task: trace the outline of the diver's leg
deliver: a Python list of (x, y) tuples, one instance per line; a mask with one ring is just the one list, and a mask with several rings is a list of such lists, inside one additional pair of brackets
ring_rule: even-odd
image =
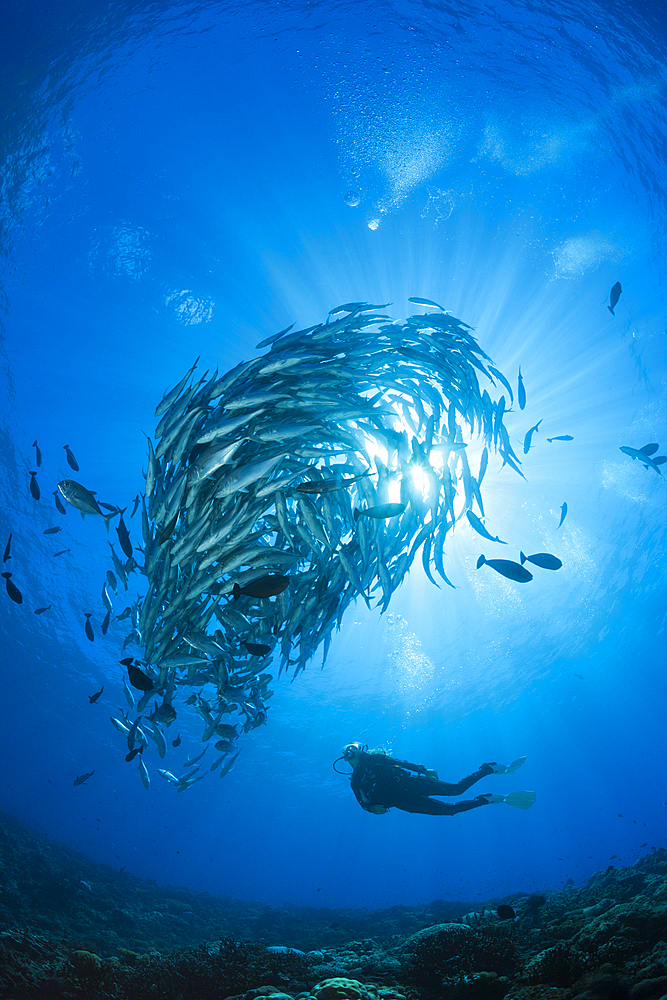
[(483, 764), (477, 771), (456, 783), (449, 783), (422, 776), (407, 776), (402, 779), (401, 786), (415, 795), (423, 796), (434, 795), (455, 796), (461, 794), (478, 781), (494, 772), (491, 764)]
[(399, 794), (394, 797), (394, 801), (387, 804), (408, 812), (432, 815), (454, 815), (458, 813), (468, 811), (487, 804), (487, 800), (482, 797), (471, 800), (465, 800), (453, 803), (444, 802), (424, 796), (401, 795)]

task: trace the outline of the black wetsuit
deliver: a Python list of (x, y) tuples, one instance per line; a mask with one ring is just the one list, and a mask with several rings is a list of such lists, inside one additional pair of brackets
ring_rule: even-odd
[(374, 806), (395, 807), (409, 812), (436, 815), (452, 815), (488, 804), (483, 797), (449, 804), (429, 797), (434, 795), (453, 796), (460, 795), (482, 778), (494, 772), (490, 764), (484, 764), (475, 772), (457, 783), (449, 783), (425, 776), (426, 768), (379, 753), (362, 753), (351, 777), (351, 787), (360, 805), (371, 813)]

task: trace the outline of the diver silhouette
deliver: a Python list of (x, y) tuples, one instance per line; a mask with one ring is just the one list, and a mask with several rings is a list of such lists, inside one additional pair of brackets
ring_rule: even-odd
[(456, 783), (441, 782), (436, 772), (423, 766), (394, 758), (381, 749), (369, 751), (368, 746), (355, 742), (344, 746), (341, 757), (334, 762), (334, 771), (339, 760), (346, 760), (354, 769), (349, 776), (352, 790), (363, 809), (374, 814), (383, 814), (393, 807), (409, 812), (433, 815), (453, 815), (486, 805), (502, 803), (526, 810), (535, 802), (535, 793), (531, 791), (519, 791), (506, 794), (485, 793), (474, 798), (453, 803), (443, 802), (430, 796), (458, 796), (484, 777), (494, 774), (512, 774), (526, 761), (524, 756), (507, 765), (491, 762), (482, 764), (478, 770)]

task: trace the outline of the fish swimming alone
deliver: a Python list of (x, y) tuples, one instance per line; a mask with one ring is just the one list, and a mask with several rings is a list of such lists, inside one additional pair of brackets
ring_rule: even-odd
[(563, 566), (562, 561), (558, 558), (548, 553), (538, 553), (528, 556), (520, 552), (521, 565), (528, 561), (541, 568), (552, 570), (558, 570)]
[(508, 544), (497, 537), (499, 536), (491, 536), (479, 517), (471, 510), (466, 511), (466, 516), (472, 528), (481, 536), (493, 542), (496, 542), (502, 544)]
[(76, 472), (80, 471), (79, 466), (71, 450), (68, 445), (62, 446), (66, 452), (67, 461), (71, 468)]
[(86, 783), (88, 779), (94, 775), (95, 771), (93, 770), (82, 775), (78, 775), (73, 781), (73, 785), (82, 785)]
[(87, 515), (100, 515), (104, 521), (108, 533), (109, 527), (109, 522), (118, 512), (107, 514), (103, 513), (95, 497), (94, 493), (75, 481), (69, 480), (64, 480), (58, 483), (58, 489), (63, 498), (81, 513), (82, 519)]
[(89, 698), (89, 703), (92, 704), (98, 700), (102, 694), (104, 690), (104, 684), (101, 689), (97, 692), (92, 695), (88, 696)]
[(516, 913), (514, 909), (509, 905), (505, 904), (500, 904), (497, 908), (496, 912), (500, 920), (514, 920), (516, 917)]
[(85, 633), (90, 642), (94, 641), (94, 634), (92, 626), (90, 620), (92, 613), (85, 613), (86, 620), (85, 623)]
[(526, 433), (524, 438), (523, 449), (524, 454), (528, 454), (531, 446), (532, 438), (533, 434), (538, 432), (539, 426), (542, 422), (542, 418), (537, 424), (530, 428)]
[(47, 605), (49, 606), (46, 606), (35, 609), (34, 614), (41, 615), (45, 613), (50, 610), (52, 605)]
[(23, 598), (20, 591), (11, 580), (12, 573), (8, 572), (3, 572), (2, 576), (6, 581), (6, 589), (9, 597), (17, 604), (22, 604)]
[(32, 497), (36, 500), (39, 500), (41, 495), (39, 485), (36, 478), (38, 472), (30, 471), (29, 474), (31, 477), (29, 486)]
[(516, 582), (528, 582), (533, 579), (533, 575), (520, 564), (510, 560), (496, 559), (487, 560), (484, 555), (480, 555), (477, 564), (477, 570), (484, 564), (488, 565), (501, 575)]
[(72, 549), (68, 548), (64, 550), (60, 550), (53, 554), (54, 558), (70, 552), (71, 550)]
[(46, 535), (54, 534), (59, 532), (63, 529), (62, 528), (61, 526), (56, 526), (46, 529), (42, 532)]
[(617, 281), (612, 287), (610, 293), (610, 303), (607, 308), (611, 313), (613, 317), (615, 314), (614, 309), (619, 299), (622, 292), (621, 284)]
[(571, 441), (574, 439), (573, 436), (567, 434), (565, 435), (561, 435), (549, 438), (546, 439), (550, 444), (554, 441)]
[(39, 469), (42, 463), (42, 453), (37, 441), (36, 439), (33, 443), (33, 447), (35, 448), (35, 458), (36, 464)]
[(13, 533), (10, 533), (6, 545), (3, 556), (3, 562), (7, 562), (11, 557), (11, 547), (12, 537)]
[(557, 528), (560, 528), (566, 516), (568, 511), (568, 506), (566, 501), (560, 506), (561, 513), (559, 523)]
[(521, 372), (521, 368), (519, 365), (518, 380), (518, 390), (517, 395), (519, 406), (521, 410), (525, 409), (526, 403), (526, 395), (523, 378)]

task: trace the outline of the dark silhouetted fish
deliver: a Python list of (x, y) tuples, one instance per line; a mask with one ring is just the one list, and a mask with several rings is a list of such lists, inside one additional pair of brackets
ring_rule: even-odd
[(388, 503), (361, 509), (355, 508), (354, 513), (354, 518), (356, 522), (360, 517), (365, 516), (376, 519), (388, 519), (398, 516), (404, 512), (406, 508), (406, 504), (400, 503)]
[(101, 689), (97, 692), (89, 696), (89, 703), (92, 704), (98, 700), (102, 694), (104, 689), (104, 684)]
[(94, 641), (94, 634), (91, 622), (90, 623), (91, 613), (84, 613), (86, 617), (85, 628), (85, 633), (87, 637), (91, 642)]
[(22, 604), (23, 599), (21, 593), (17, 587), (12, 583), (11, 579), (12, 573), (6, 572), (1, 574), (6, 581), (6, 588), (9, 596), (16, 604)]
[(258, 598), (267, 598), (281, 594), (289, 585), (290, 578), (279, 574), (267, 574), (252, 582), (242, 587), (235, 583), (233, 589), (234, 600), (237, 600), (241, 595)]
[(88, 779), (94, 775), (95, 771), (93, 771), (86, 773), (82, 775), (78, 775), (74, 780), (73, 785), (82, 785), (86, 783)]
[(614, 317), (614, 309), (619, 299), (622, 292), (621, 284), (617, 281), (612, 287), (610, 293), (610, 305), (607, 307)]
[(518, 380), (518, 388), (517, 395), (520, 409), (523, 410), (526, 404), (526, 394), (523, 380), (521, 372), (521, 368), (519, 365)]
[(52, 555), (54, 556), (52, 557), (57, 557), (67, 553), (71, 552), (71, 548), (68, 548), (64, 550), (60, 550)]
[(40, 489), (36, 478), (37, 472), (30, 471), (29, 473), (31, 477), (30, 482), (30, 490), (31, 494), (35, 500), (40, 500)]
[(561, 506), (561, 513), (558, 528), (562, 525), (566, 516), (568, 511), (568, 506), (566, 501)]
[(548, 438), (547, 439), (548, 442), (551, 443), (554, 441), (573, 441), (573, 436), (565, 434), (567, 435), (554, 436), (556, 437)]
[(120, 512), (119, 522), (116, 528), (120, 545), (127, 558), (132, 557), (133, 551), (132, 545), (130, 539), (128, 530), (123, 518), (126, 508), (123, 508)]
[(562, 566), (562, 561), (556, 557), (548, 553), (538, 553), (528, 556), (521, 552), (520, 553), (521, 564), (523, 565), (525, 561), (529, 561), (535, 565), (545, 569), (554, 570), (559, 570)]
[(505, 577), (516, 582), (528, 582), (533, 579), (533, 575), (521, 565), (513, 561), (500, 559), (487, 560), (483, 554), (478, 558), (477, 569), (486, 564)]
[(133, 505), (133, 509), (130, 517), (133, 518), (138, 508), (139, 504), (141, 500), (141, 494), (136, 494), (138, 495), (134, 498)]
[(502, 544), (508, 544), (500, 539), (498, 536), (492, 537), (478, 516), (469, 510), (465, 513), (470, 524), (477, 533), (488, 540)]
[(498, 906), (496, 913), (501, 920), (514, 920), (516, 916), (515, 910), (510, 906), (506, 904), (502, 904)]
[(576, 673), (575, 672), (574, 676), (579, 679), (583, 680), (584, 678), (584, 676), (580, 674)]
[(59, 532), (62, 530), (61, 526), (55, 526), (50, 528), (43, 531), (44, 534), (54, 534)]
[(102, 634), (106, 635), (110, 623), (111, 617), (111, 611), (108, 610), (103, 621), (101, 628)]
[(542, 421), (542, 418), (538, 423), (529, 429), (526, 433), (523, 444), (523, 448), (524, 454), (528, 454), (531, 446), (532, 438), (533, 434), (537, 432), (540, 425)]
[(72, 452), (69, 447), (69, 445), (62, 446), (66, 451), (66, 455), (67, 461), (71, 468), (76, 472), (80, 471), (79, 466)]
[(131, 762), (138, 754), (142, 754), (144, 749), (144, 744), (142, 743), (137, 747), (132, 750), (124, 757), (127, 762)]
[(56, 488), (53, 492), (56, 507), (61, 514), (66, 514), (66, 509), (61, 500), (59, 492)]
[(151, 691), (154, 687), (154, 683), (139, 667), (135, 665), (132, 658), (119, 661), (127, 667), (130, 684), (134, 687), (145, 692)]
[(172, 747), (176, 747), (180, 746), (181, 742), (181, 738), (180, 733), (176, 738), (176, 739), (172, 741)]
[(106, 575), (107, 580), (114, 593), (117, 593), (118, 587), (116, 578), (114, 574), (111, 570), (107, 570)]
[(51, 605), (47, 605), (49, 606), (42, 607), (37, 609), (35, 609), (34, 614), (41, 615), (51, 609)]
[(247, 651), (252, 655), (261, 656), (265, 656), (270, 652), (271, 648), (270, 646), (266, 644), (243, 641), (242, 645), (246, 647)]
[(13, 533), (10, 533), (4, 552), (3, 558), (3, 562), (8, 561), (11, 557), (11, 545), (12, 537)]
[(41, 450), (38, 445), (37, 440), (33, 441), (33, 447), (35, 448), (36, 454), (36, 464), (38, 468), (42, 465), (42, 455)]
[(409, 297), (408, 301), (415, 304), (430, 308), (434, 308), (439, 310), (443, 313), (445, 311), (443, 307), (437, 303), (431, 300), (426, 298), (416, 297)]

